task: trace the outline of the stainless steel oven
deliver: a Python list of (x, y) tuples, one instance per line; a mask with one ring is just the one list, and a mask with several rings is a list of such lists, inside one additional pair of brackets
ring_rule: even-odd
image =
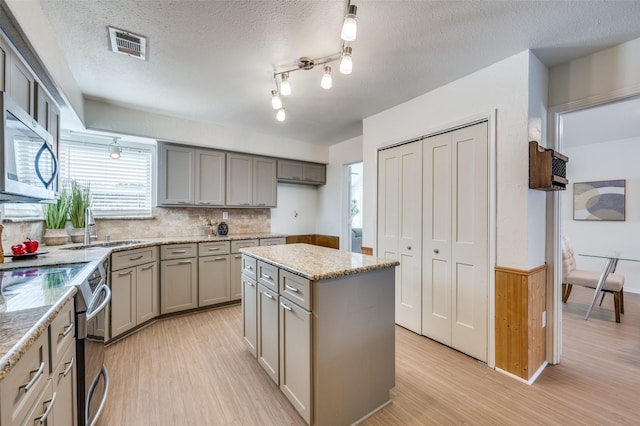
[(90, 275), (80, 286), (76, 299), (77, 339), (76, 346), (78, 365), (78, 424), (85, 426), (95, 425), (104, 407), (109, 389), (109, 380), (108, 371), (104, 363), (104, 350), (106, 338), (106, 317), (111, 297), (111, 293), (107, 283), (108, 259), (103, 263), (98, 263)]

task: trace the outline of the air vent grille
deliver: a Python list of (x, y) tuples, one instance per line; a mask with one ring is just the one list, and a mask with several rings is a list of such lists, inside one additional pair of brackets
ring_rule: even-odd
[(123, 54), (143, 60), (146, 60), (146, 51), (147, 39), (144, 37), (130, 32), (118, 29), (108, 26), (111, 51), (118, 53)]

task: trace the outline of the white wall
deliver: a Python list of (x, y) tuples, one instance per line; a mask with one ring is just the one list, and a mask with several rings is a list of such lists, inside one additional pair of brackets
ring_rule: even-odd
[[(573, 221), (573, 185), (569, 185), (566, 191), (562, 193), (562, 219), (563, 229), (567, 234), (576, 254), (593, 248), (614, 251), (625, 251), (640, 254), (638, 239), (640, 235), (640, 169), (637, 164), (640, 157), (640, 137), (618, 141), (611, 141), (565, 149), (565, 154), (571, 159), (567, 165), (567, 174), (570, 182), (577, 182), (626, 179), (626, 221)], [(640, 293), (640, 262), (619, 261), (616, 273), (625, 274), (625, 291)], [(604, 264), (604, 260), (577, 256), (576, 260), (578, 268), (596, 270), (600, 271)]]
[(316, 186), (292, 184), (286, 183), (278, 183), (278, 207), (271, 209), (271, 232), (282, 233), (291, 235), (302, 234), (314, 234), (315, 230), (318, 212), (317, 204), (318, 190)]
[[(546, 136), (547, 120), (548, 70), (534, 55), (530, 53), (529, 70), (529, 136), (528, 141), (537, 141), (543, 146), (547, 146)], [(546, 212), (539, 209), (546, 207), (547, 192), (537, 190), (529, 190), (528, 201), (528, 256), (527, 265), (532, 266), (539, 266), (545, 264), (546, 224)]]
[(534, 199), (529, 208), (528, 172), (529, 102), (528, 104), (530, 51), (520, 53), (407, 102), (364, 120), (363, 127), (363, 142), (365, 209), (363, 245), (376, 247), (377, 195), (376, 181), (377, 169), (377, 150), (382, 147), (447, 128), (496, 112), (496, 123), (490, 123), (490, 127), (495, 129), (495, 134), (490, 134), (490, 142), (495, 144), (497, 157), (496, 182), (497, 205), (496, 209), (497, 233), (496, 263), (501, 266), (525, 269), (541, 266), (538, 259), (544, 259), (544, 246), (535, 248), (535, 255), (529, 256), (528, 214), (537, 214), (544, 216), (544, 205), (535, 205), (538, 201)]
[[(318, 213), (316, 229), (316, 233), (320, 234), (340, 236), (340, 248), (344, 250), (348, 249), (347, 239), (351, 237), (347, 233), (347, 227), (349, 216), (349, 207), (346, 189), (346, 165), (362, 161), (362, 137), (360, 136), (331, 146), (329, 150), (330, 161), (327, 167), (327, 184), (319, 188), (318, 199)], [(374, 174), (371, 179), (376, 179)]]
[(633, 40), (557, 66), (550, 69), (549, 78), (549, 107), (591, 99), (595, 101), (608, 99), (613, 96), (640, 92), (640, 42), (640, 38)]

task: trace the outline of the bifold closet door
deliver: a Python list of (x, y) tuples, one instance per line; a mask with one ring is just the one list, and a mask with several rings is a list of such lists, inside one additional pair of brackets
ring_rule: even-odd
[(425, 139), (423, 145), (423, 301), (422, 334), (485, 362), (488, 357), (488, 264), (488, 123), (479, 124)]
[(421, 332), (422, 300), (421, 267), (422, 211), (422, 142), (414, 142), (378, 152), (378, 248), (379, 256), (400, 261), (400, 265), (396, 270), (396, 288), (395, 307), (396, 323), (417, 333)]

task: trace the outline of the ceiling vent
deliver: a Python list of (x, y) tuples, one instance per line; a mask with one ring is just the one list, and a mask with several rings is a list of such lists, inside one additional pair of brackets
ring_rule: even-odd
[(111, 50), (117, 53), (123, 54), (143, 60), (146, 60), (146, 51), (147, 39), (144, 37), (130, 32), (118, 29), (108, 26)]

